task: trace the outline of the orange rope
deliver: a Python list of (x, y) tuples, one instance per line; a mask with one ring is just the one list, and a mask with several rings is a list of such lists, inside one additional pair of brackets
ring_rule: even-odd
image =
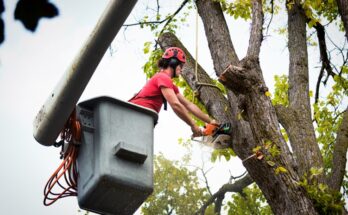
[[(64, 140), (63, 146), (64, 148), (64, 143), (68, 143), (68, 147), (64, 155), (64, 159), (56, 170), (49, 179), (45, 186), (44, 191), (44, 199), (43, 203), (45, 206), (49, 206), (61, 198), (72, 196), (77, 196), (77, 177), (78, 175), (76, 165), (76, 160), (78, 153), (78, 147), (75, 143), (81, 141), (81, 127), (79, 123), (76, 118), (76, 111), (74, 110), (68, 120), (65, 126), (60, 135), (62, 140)], [(53, 188), (57, 187), (57, 184), (61, 190), (61, 192), (53, 192)], [(60, 180), (63, 176), (65, 184), (63, 184)]]

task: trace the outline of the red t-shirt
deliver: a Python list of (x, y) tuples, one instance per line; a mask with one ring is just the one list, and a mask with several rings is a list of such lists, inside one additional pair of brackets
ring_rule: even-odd
[(160, 72), (153, 76), (136, 96), (129, 100), (129, 102), (149, 108), (155, 110), (158, 114), (160, 111), (161, 107), (163, 103), (163, 98), (164, 98), (161, 91), (161, 87), (166, 87), (174, 90), (175, 94), (179, 93), (178, 87), (174, 85), (171, 79), (166, 73)]

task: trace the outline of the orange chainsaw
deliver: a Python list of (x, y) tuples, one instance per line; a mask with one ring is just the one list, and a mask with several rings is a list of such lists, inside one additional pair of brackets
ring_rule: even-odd
[(196, 141), (204, 144), (205, 145), (218, 149), (226, 148), (230, 146), (231, 132), (231, 123), (225, 123), (221, 124), (206, 124), (203, 129), (202, 134), (203, 132), (203, 136), (197, 138), (200, 138), (200, 140), (196, 138), (192, 138), (193, 141)]

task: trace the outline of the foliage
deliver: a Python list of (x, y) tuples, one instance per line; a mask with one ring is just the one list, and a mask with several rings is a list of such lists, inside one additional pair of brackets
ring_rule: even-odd
[(149, 54), (149, 56), (148, 61), (144, 64), (143, 69), (143, 70), (145, 74), (148, 79), (152, 77), (155, 73), (157, 73), (159, 69), (157, 65), (158, 60), (160, 59), (163, 53), (164, 52), (160, 49), (157, 49), (151, 50), (151, 45), (153, 45), (153, 43), (151, 42), (146, 42), (145, 41), (143, 50), (144, 54)]
[(314, 26), (321, 18), (325, 18), (330, 22), (336, 20), (338, 13), (336, 2), (337, 1), (331, 0), (307, 0), (303, 2), (303, 7), (305, 11), (306, 16), (310, 19), (310, 21), (308, 25), (310, 27)]
[(228, 209), (228, 214), (231, 215), (252, 215), (256, 214), (261, 215), (266, 215), (273, 214), (266, 200), (261, 191), (255, 183), (251, 186), (243, 189), (243, 194), (232, 194), (232, 200), (227, 202), (227, 204), (224, 208)]
[(288, 82), (288, 77), (285, 75), (280, 75), (282, 76), (275, 75), (274, 77), (275, 83), (274, 87), (275, 87), (274, 97), (272, 100), (272, 104), (275, 105), (282, 105), (286, 107), (289, 105), (288, 92), (289, 85)]
[(188, 6), (183, 9), (185, 10), (179, 10), (180, 14), (179, 15), (175, 13), (171, 14), (166, 14), (164, 15), (158, 11), (156, 11), (156, 13), (150, 15), (145, 15), (141, 21), (139, 22), (141, 28), (145, 28), (145, 27), (149, 28), (153, 33), (154, 31), (154, 36), (157, 37), (163, 32), (168, 32), (175, 33), (176, 30), (180, 28), (180, 24), (186, 22), (189, 14), (189, 11), (193, 8), (192, 4), (193, 5), (191, 1), (189, 0), (187, 3)]
[(342, 198), (342, 194), (338, 192), (335, 192), (329, 189), (329, 187), (325, 184), (320, 183), (319, 184), (317, 180), (315, 180), (316, 176), (317, 176), (323, 173), (323, 169), (321, 169), (311, 168), (310, 172), (310, 176), (308, 180), (307, 177), (302, 178), (304, 179), (298, 184), (300, 185), (306, 189), (307, 193), (312, 200), (313, 200), (314, 206), (318, 212), (318, 213), (323, 215), (326, 214), (336, 214), (338, 215), (342, 213), (342, 209), (344, 205), (344, 202)]
[(225, 158), (226, 161), (228, 161), (232, 158), (230, 157), (235, 157), (236, 155), (232, 149), (233, 148), (225, 148), (223, 149), (216, 149), (212, 152), (211, 159), (212, 162), (216, 162), (218, 158), (220, 162), (221, 158)]
[(331, 171), (332, 165), (332, 158), (334, 146), (335, 141), (337, 132), (342, 121), (342, 111), (341, 106), (344, 99), (348, 94), (348, 69), (345, 67), (343, 67), (341, 76), (336, 75), (334, 78), (334, 83), (331, 90), (326, 97), (326, 99), (320, 99), (314, 106), (314, 117), (316, 124), (317, 140), (321, 147), (321, 151), (323, 155), (325, 167), (327, 172)]
[(247, 20), (251, 18), (251, 1), (249, 0), (237, 0), (232, 2), (228, 2), (225, 0), (214, 0), (220, 3), (223, 11), (234, 18), (235, 19), (242, 18), (245, 20)]
[(160, 154), (155, 157), (154, 164), (155, 168), (154, 179), (154, 192), (144, 203), (141, 210), (144, 215), (161, 214), (179, 214), (194, 214), (207, 199), (207, 189), (199, 186), (196, 170), (189, 170), (186, 166), (185, 168), (186, 163), (181, 163), (177, 161), (171, 161), (167, 159), (161, 154)]
[[(49, 0), (32, 1), (26, 0), (19, 0), (16, 5), (14, 13), (14, 18), (22, 23), (26, 29), (35, 32), (36, 29), (41, 18), (51, 18), (56, 17), (59, 13), (59, 11), (55, 5), (49, 2)], [(3, 1), (4, 0), (0, 0), (0, 45), (4, 41), (5, 37), (5, 24), (2, 18), (1, 19), (1, 14), (5, 11), (5, 7)]]

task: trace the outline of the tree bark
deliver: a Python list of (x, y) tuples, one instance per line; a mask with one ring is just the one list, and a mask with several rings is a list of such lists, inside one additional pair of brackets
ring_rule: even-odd
[[(294, 122), (288, 124), (285, 128), (288, 132), (292, 148), (298, 164), (298, 172), (301, 177), (309, 173), (310, 168), (323, 168), (323, 162), (319, 147), (317, 143), (311, 116), (311, 109), (309, 93), (308, 68), (308, 59), (306, 33), (306, 16), (300, 4), (300, 0), (296, 0), (294, 5), (288, 8), (288, 26), (289, 38), (288, 42), (289, 50), (289, 101), (290, 112), (292, 112)], [(325, 177), (321, 176), (322, 180)]]
[[(196, 3), (197, 9), (199, 14), (202, 19), (205, 31), (206, 37), (208, 38), (208, 42), (210, 53), (214, 60), (213, 61), (214, 69), (217, 76), (219, 76), (226, 67), (231, 64), (236, 64), (239, 60), (234, 48), (230, 35), (228, 27), (221, 8), (220, 3), (209, 0), (197, 0)], [(238, 107), (238, 98), (229, 90), (227, 90), (227, 93), (231, 108), (233, 118), (231, 119), (235, 120), (240, 111)], [(232, 123), (234, 128), (237, 127), (236, 123)]]
[(202, 19), (205, 31), (206, 37), (212, 40), (208, 39), (208, 43), (211, 55), (214, 59), (213, 64), (216, 73), (218, 77), (222, 71), (230, 64), (236, 64), (239, 60), (232, 43), (227, 24), (225, 19), (220, 5), (218, 2), (209, 0), (196, 0), (197, 9), (199, 14)]
[(260, 53), (261, 44), (263, 39), (262, 28), (263, 24), (263, 20), (262, 1), (260, 0), (253, 0), (252, 3), (252, 15), (253, 13), (252, 20), (252, 26), (250, 36), (248, 49), (247, 54), (247, 56), (255, 58), (258, 58)]
[(342, 185), (342, 183), (344, 176), (346, 172), (345, 169), (347, 160), (346, 153), (347, 155), (348, 141), (348, 106), (344, 113), (341, 125), (337, 133), (336, 143), (335, 143), (333, 155), (332, 174), (330, 178), (329, 184), (332, 189), (338, 192), (339, 192)]
[(344, 24), (345, 32), (346, 39), (348, 40), (348, 4), (347, 0), (337, 0), (338, 10), (342, 20), (343, 24)]

